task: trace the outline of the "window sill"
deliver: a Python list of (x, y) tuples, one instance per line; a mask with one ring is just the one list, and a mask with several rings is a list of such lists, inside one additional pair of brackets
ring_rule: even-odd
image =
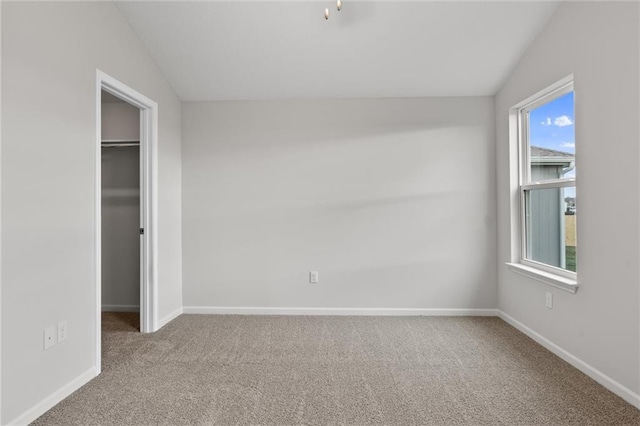
[(571, 293), (576, 293), (579, 287), (577, 281), (575, 280), (527, 266), (517, 263), (506, 263), (507, 267), (512, 271), (530, 278)]

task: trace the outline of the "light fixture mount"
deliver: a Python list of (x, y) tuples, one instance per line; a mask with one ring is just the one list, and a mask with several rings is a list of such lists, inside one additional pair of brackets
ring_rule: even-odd
[[(336, 5), (337, 11), (341, 11), (342, 5), (342, 0), (336, 0)], [(325, 8), (324, 12), (324, 16), (325, 20), (328, 20), (330, 15), (329, 8)]]

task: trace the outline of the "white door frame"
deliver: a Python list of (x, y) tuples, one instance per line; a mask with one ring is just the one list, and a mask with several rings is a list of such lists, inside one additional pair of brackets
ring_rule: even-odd
[(141, 275), (140, 298), (140, 331), (146, 333), (158, 331), (157, 309), (157, 165), (158, 109), (157, 103), (101, 71), (97, 69), (96, 88), (96, 129), (95, 152), (95, 263), (95, 332), (96, 368), (98, 375), (101, 370), (101, 206), (101, 144), (102, 140), (101, 119), (101, 91), (105, 91), (140, 109), (140, 151), (141, 225), (144, 231), (141, 237)]

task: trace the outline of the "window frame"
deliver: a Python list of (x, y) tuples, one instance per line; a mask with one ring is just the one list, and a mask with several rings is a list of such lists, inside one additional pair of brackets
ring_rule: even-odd
[(549, 189), (573, 187), (577, 189), (577, 181), (575, 177), (544, 180), (540, 181), (531, 181), (530, 147), (528, 122), (528, 116), (529, 112), (562, 96), (575, 91), (573, 76), (570, 75), (525, 100), (512, 108), (511, 113), (515, 115), (516, 132), (511, 134), (516, 138), (515, 142), (517, 150), (517, 188), (518, 206), (517, 211), (512, 211), (512, 218), (517, 220), (518, 235), (516, 239), (518, 243), (512, 247), (512, 257), (514, 261), (507, 265), (516, 272), (571, 292), (577, 291), (577, 273), (527, 258), (527, 238), (526, 201), (527, 193), (533, 190)]

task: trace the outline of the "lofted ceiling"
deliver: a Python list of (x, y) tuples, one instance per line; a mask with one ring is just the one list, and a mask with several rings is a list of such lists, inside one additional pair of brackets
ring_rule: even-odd
[[(543, 28), (557, 7), (558, 2), (531, 1), (471, 2), (449, 1), (382, 1), (342, 0), (342, 11), (335, 10), (335, 1), (222, 1), (196, 2), (120, 1), (116, 4), (147, 48), (179, 97), (184, 101), (267, 99), (463, 96), (494, 95), (526, 49)], [(330, 19), (325, 21), (323, 14), (325, 7), (330, 9)]]

